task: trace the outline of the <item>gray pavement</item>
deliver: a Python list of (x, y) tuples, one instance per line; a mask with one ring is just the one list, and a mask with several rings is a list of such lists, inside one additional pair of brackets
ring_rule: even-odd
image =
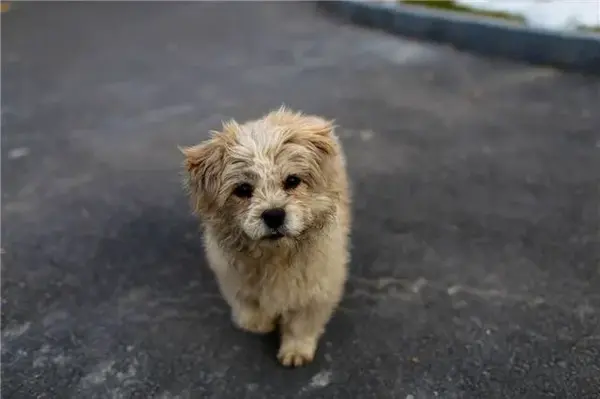
[[(445, 398), (595, 398), (600, 390), (600, 255), (598, 206), (600, 174), (600, 79), (466, 55), (449, 48), (414, 42), (338, 23), (319, 14), (311, 3), (75, 3), (20, 3), (2, 18), (2, 398)], [(235, 330), (204, 262), (199, 234), (180, 187), (178, 146), (200, 141), (224, 118), (252, 118), (281, 103), (337, 119), (347, 153), (354, 190), (353, 260), (346, 298), (330, 325), (313, 365), (297, 370), (282, 369), (275, 360), (276, 337), (256, 337)]]

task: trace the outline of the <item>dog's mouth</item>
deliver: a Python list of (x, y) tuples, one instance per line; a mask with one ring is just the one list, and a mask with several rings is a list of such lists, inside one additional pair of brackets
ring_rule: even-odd
[(285, 235), (283, 232), (279, 231), (274, 231), (263, 237), (267, 240), (274, 241), (276, 241), (286, 236)]
[(266, 235), (266, 239), (270, 240), (271, 241), (276, 241), (284, 237), (285, 236), (283, 233), (279, 232), (274, 232), (276, 233), (272, 233), (267, 236)]

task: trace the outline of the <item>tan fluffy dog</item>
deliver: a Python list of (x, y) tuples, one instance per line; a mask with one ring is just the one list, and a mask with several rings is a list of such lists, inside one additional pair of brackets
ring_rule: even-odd
[(221, 132), (213, 132), (212, 138), (195, 146), (181, 149), (185, 156), (186, 182), (195, 212), (202, 221), (207, 259), (218, 281), (221, 292), (231, 308), (233, 321), (239, 328), (256, 333), (272, 332), (279, 324), (281, 337), (278, 359), (284, 366), (301, 366), (313, 360), (320, 336), (342, 296), (347, 274), (350, 209), (349, 191), (343, 152), (330, 121), (280, 108), (259, 119), (240, 124), (233, 121), (224, 124)]

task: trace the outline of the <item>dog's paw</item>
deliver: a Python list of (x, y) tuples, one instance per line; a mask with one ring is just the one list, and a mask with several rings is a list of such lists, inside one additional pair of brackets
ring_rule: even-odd
[(232, 319), (234, 324), (239, 328), (245, 331), (257, 334), (266, 334), (274, 331), (276, 327), (275, 320), (264, 315), (259, 312), (247, 310), (234, 312)]
[(308, 364), (313, 361), (314, 355), (312, 354), (303, 353), (295, 352), (287, 352), (278, 354), (278, 359), (281, 364), (286, 367), (300, 367)]
[(289, 343), (282, 345), (277, 356), (280, 363), (286, 367), (300, 367), (308, 364), (312, 362), (314, 358), (316, 347), (314, 343), (298, 342), (297, 344)]

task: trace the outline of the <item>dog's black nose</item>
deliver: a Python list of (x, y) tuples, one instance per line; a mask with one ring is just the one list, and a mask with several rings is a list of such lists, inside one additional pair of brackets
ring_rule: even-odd
[(284, 209), (280, 208), (274, 208), (266, 210), (262, 214), (262, 218), (264, 222), (269, 228), (276, 229), (282, 226), (284, 222), (286, 214)]

